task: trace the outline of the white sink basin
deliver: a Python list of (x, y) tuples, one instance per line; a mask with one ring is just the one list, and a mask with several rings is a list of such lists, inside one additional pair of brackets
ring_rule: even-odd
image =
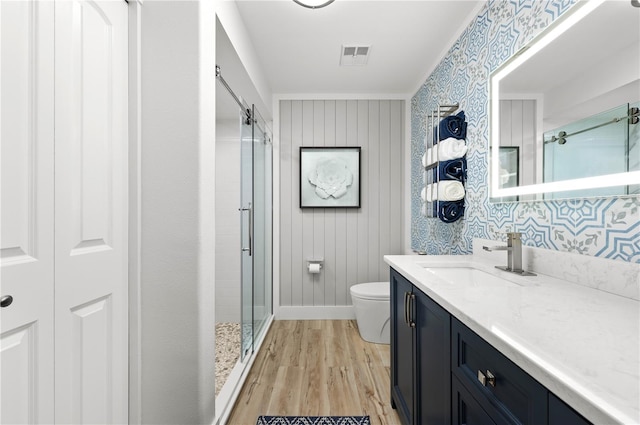
[(514, 284), (514, 282), (472, 267), (465, 266), (461, 267), (435, 267), (429, 266), (424, 269), (449, 283), (456, 284), (463, 284), (480, 287), (501, 286)]

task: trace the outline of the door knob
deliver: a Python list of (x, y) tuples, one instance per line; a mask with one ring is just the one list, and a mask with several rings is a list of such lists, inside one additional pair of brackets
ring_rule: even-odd
[(0, 307), (4, 308), (9, 306), (11, 305), (13, 301), (13, 297), (10, 295), (5, 295), (7, 296), (2, 296), (2, 298), (0, 300)]

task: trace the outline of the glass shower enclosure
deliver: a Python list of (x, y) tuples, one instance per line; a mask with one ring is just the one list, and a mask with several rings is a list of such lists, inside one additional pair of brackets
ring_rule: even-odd
[(240, 112), (241, 130), (241, 162), (240, 166), (241, 182), (241, 318), (241, 359), (253, 353), (255, 342), (264, 330), (267, 320), (272, 314), (272, 141), (272, 134), (267, 124), (254, 106)]

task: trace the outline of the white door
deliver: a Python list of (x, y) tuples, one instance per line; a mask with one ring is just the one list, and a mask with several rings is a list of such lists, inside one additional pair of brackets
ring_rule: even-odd
[(0, 1), (0, 140), (1, 174), (0, 295), (3, 301), (0, 310), (0, 344), (1, 388), (0, 423), (126, 423), (128, 394), (127, 243), (127, 4), (123, 1), (44, 1)]
[(0, 139), (1, 173), (0, 295), (6, 305), (10, 295), (13, 303), (0, 309), (0, 341), (1, 389), (0, 424), (33, 423), (52, 423), (54, 416), (54, 309), (53, 305), (54, 289), (54, 194), (53, 190), (54, 166), (54, 77), (53, 70), (54, 8), (52, 2), (1, 1), (0, 6)]
[(127, 79), (127, 3), (123, 1), (66, 0), (55, 2), (55, 314), (55, 423), (127, 423), (128, 382), (127, 225), (128, 170)]

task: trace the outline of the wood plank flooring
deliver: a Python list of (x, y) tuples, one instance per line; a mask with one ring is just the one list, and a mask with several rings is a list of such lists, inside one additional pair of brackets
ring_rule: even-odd
[(390, 405), (390, 356), (389, 345), (370, 344), (360, 338), (355, 321), (345, 320), (326, 321), (275, 321), (270, 330), (254, 363), (227, 423), (231, 425), (254, 425), (260, 415), (342, 416), (357, 415), (370, 415), (372, 425), (400, 424), (399, 418)]

